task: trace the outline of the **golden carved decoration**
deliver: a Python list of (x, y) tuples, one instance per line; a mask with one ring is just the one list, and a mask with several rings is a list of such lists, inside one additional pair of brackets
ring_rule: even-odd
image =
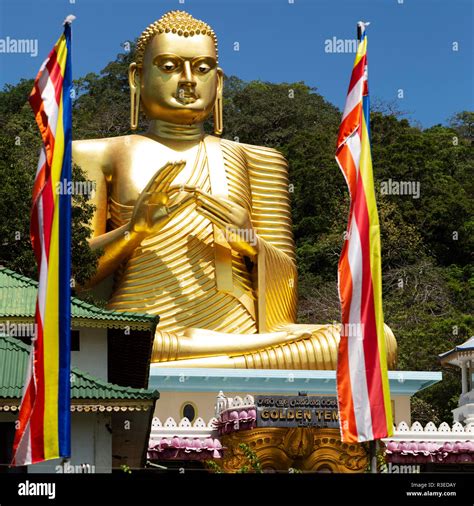
[(243, 465), (247, 465), (247, 461), (238, 444), (245, 443), (256, 453), (264, 471), (286, 471), (291, 468), (307, 472), (360, 473), (365, 472), (369, 461), (366, 445), (360, 444), (341, 443), (339, 429), (295, 428), (258, 428), (252, 430), (236, 432), (221, 437), (221, 442), (226, 449), (221, 464), (226, 472), (237, 472)]

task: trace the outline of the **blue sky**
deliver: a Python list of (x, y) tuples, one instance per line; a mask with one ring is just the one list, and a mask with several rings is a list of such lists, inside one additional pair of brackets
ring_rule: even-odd
[[(345, 99), (354, 53), (326, 53), (326, 39), (354, 39), (356, 22), (361, 19), (372, 22), (368, 30), (369, 46), (369, 84), (372, 97), (397, 102), (400, 109), (407, 112), (410, 119), (420, 122), (423, 127), (445, 122), (455, 112), (474, 109), (473, 48), (474, 0), (293, 0), (226, 0), (141, 0), (0, 0), (0, 39), (38, 39), (38, 55), (0, 53), (0, 86), (34, 76), (61, 32), (61, 24), (66, 15), (72, 13), (78, 17), (73, 25), (73, 72), (75, 79), (91, 71), (98, 72), (122, 50), (121, 44), (138, 36), (144, 28), (168, 10), (182, 9), (207, 22), (214, 28), (219, 40), (220, 65), (228, 75), (236, 75), (245, 80), (259, 79), (274, 82), (302, 81), (316, 88), (329, 101), (342, 109)], [(234, 42), (239, 42), (239, 51), (234, 50)], [(403, 90), (403, 98), (398, 98), (399, 90)], [(459, 50), (453, 52), (454, 42)]]

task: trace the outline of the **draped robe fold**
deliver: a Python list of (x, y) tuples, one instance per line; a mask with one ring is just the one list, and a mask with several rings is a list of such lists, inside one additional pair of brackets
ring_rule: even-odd
[[(247, 209), (257, 236), (248, 238), (258, 242), (258, 257), (252, 261), (231, 249), (223, 233), (205, 217), (198, 213), (194, 204), (185, 208), (154, 236), (145, 239), (116, 273), (114, 291), (107, 307), (114, 310), (145, 312), (161, 316), (156, 333), (152, 361), (178, 364), (180, 342), (186, 329), (201, 329), (232, 334), (253, 334), (279, 331), (308, 330), (310, 337), (229, 358), (228, 356), (179, 361), (182, 365), (265, 368), (306, 369), (335, 369), (339, 336), (337, 325), (296, 325), (297, 297), (297, 276), (294, 245), (291, 227), (291, 213), (286, 159), (274, 149), (243, 144), (208, 136), (200, 143), (195, 162), (186, 183), (213, 195), (222, 195)], [(133, 209), (109, 198), (109, 229), (117, 228), (129, 221)]]

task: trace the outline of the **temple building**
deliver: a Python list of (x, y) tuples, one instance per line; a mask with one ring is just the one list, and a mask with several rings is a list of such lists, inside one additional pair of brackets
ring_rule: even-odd
[[(151, 430), (148, 457), (151, 462), (168, 468), (181, 467), (193, 468), (205, 467), (203, 463), (208, 460), (213, 460), (226, 472), (235, 472), (246, 465), (245, 453), (240, 445), (245, 444), (255, 453), (265, 472), (286, 472), (290, 469), (299, 471), (356, 473), (366, 471), (369, 463), (367, 444), (347, 444), (341, 442), (338, 422), (324, 421), (316, 426), (302, 426), (297, 423), (281, 423), (279, 419), (271, 426), (259, 426), (256, 399), (263, 396), (279, 399), (283, 396), (321, 396), (329, 401), (336, 399), (336, 371), (301, 371), (217, 369), (185, 369), (155, 368), (152, 364), (150, 374), (150, 387), (160, 390), (160, 400), (157, 404)], [(416, 393), (437, 383), (442, 377), (441, 372), (413, 371), (389, 371), (389, 376), (395, 424), (411, 424), (410, 397)], [(332, 409), (330, 417), (337, 410)]]
[(404, 422), (398, 425), (393, 437), (384, 441), (386, 449), (387, 462), (391, 466), (401, 466), (407, 468), (433, 472), (438, 471), (447, 471), (451, 472), (467, 470), (473, 472), (474, 456), (474, 397), (473, 382), (474, 336), (464, 343), (446, 352), (439, 355), (441, 365), (448, 367), (461, 368), (461, 392), (458, 403), (458, 407), (453, 410), (453, 424), (443, 423), (437, 428), (434, 423), (430, 422), (423, 428), (419, 421), (410, 426)]
[(37, 291), (37, 282), (5, 268), (0, 268), (0, 472), (110, 472), (121, 467), (140, 468), (145, 466), (151, 421), (159, 394), (156, 390), (148, 390), (148, 370), (153, 335), (157, 319), (148, 315), (121, 313), (102, 309), (72, 297), (72, 353), (71, 395), (72, 457), (69, 461), (58, 459), (44, 462), (23, 468), (9, 468), (16, 420), (25, 379), (31, 339), (35, 332), (34, 323), (34, 313)]
[(461, 368), (461, 394), (459, 400), (458, 406), (453, 412), (454, 421), (464, 423), (465, 425), (474, 424), (474, 336), (462, 344), (440, 355), (441, 364), (447, 367)]

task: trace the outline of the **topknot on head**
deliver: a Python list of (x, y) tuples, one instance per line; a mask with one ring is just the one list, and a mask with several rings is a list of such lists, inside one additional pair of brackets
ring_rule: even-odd
[(189, 37), (196, 35), (209, 35), (213, 40), (216, 52), (216, 59), (218, 54), (217, 39), (215, 33), (208, 24), (200, 20), (196, 19), (188, 13), (184, 11), (175, 10), (166, 13), (158, 20), (148, 26), (142, 33), (137, 42), (135, 57), (136, 66), (142, 66), (145, 50), (147, 45), (155, 35), (163, 33), (174, 33), (180, 36)]

